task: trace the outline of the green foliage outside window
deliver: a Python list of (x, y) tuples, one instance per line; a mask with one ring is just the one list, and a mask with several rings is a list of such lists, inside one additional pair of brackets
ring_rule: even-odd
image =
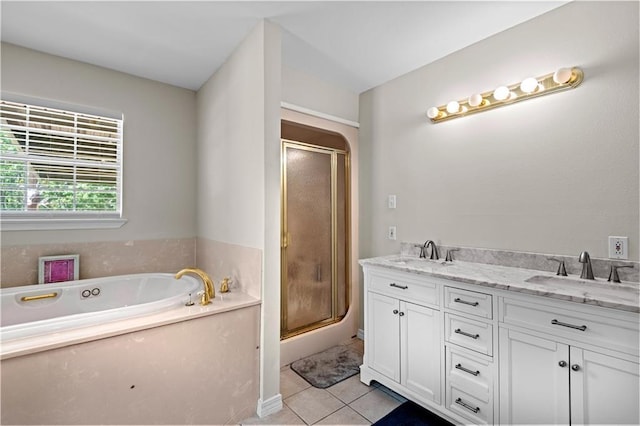
[[(0, 162), (0, 210), (6, 212), (17, 212), (31, 210), (47, 211), (106, 212), (117, 212), (117, 191), (115, 179), (108, 179), (104, 182), (87, 182), (67, 180), (58, 176), (42, 176), (37, 167), (29, 166), (24, 161), (3, 158)], [(0, 154), (20, 154), (21, 150), (20, 146), (12, 142), (11, 138), (5, 134), (0, 134)]]

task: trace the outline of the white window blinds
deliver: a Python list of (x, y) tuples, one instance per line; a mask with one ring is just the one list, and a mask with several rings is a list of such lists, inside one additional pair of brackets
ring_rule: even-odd
[(123, 120), (4, 100), (0, 100), (0, 210), (4, 216), (22, 217), (29, 216), (58, 216), (78, 217), (90, 215), (99, 215), (105, 217), (121, 217), (122, 134)]

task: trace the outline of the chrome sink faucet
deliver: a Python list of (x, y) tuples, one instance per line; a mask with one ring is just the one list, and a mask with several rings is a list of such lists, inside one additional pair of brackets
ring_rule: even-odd
[(618, 273), (618, 269), (623, 268), (633, 268), (633, 265), (611, 265), (610, 272), (608, 280), (609, 282), (620, 283), (621, 283), (621, 281)]
[(589, 254), (587, 251), (583, 251), (580, 255), (578, 261), (583, 264), (581, 273), (580, 278), (583, 279), (593, 280), (595, 279), (593, 274), (591, 262)]
[(421, 248), (420, 254), (419, 258), (426, 258), (426, 253), (427, 249), (431, 246), (431, 253), (429, 259), (434, 260), (438, 260), (439, 256), (437, 248), (433, 240), (427, 240)]
[(566, 269), (565, 263), (563, 259), (551, 258), (547, 258), (548, 260), (558, 262), (558, 269), (556, 273), (556, 275), (561, 276), (566, 276), (568, 275)]

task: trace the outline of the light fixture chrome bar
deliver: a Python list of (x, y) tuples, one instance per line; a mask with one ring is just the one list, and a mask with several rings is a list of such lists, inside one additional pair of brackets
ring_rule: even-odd
[(453, 101), (441, 106), (429, 108), (427, 115), (432, 123), (438, 123), (511, 104), (525, 100), (574, 88), (581, 84), (584, 78), (584, 73), (579, 67), (561, 68), (557, 71), (537, 78), (529, 78), (509, 86), (502, 86), (492, 91), (472, 95), (466, 99), (458, 101)]

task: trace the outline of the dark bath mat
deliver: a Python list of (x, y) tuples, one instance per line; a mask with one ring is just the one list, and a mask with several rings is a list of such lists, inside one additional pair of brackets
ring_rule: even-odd
[(359, 367), (362, 363), (362, 356), (357, 350), (350, 346), (345, 345), (341, 345), (330, 348), (324, 351), (299, 360), (291, 364), (291, 369), (303, 378), (313, 386), (322, 389), (327, 388), (350, 377), (359, 373)]
[(407, 401), (376, 422), (373, 426), (453, 426), (453, 424), (426, 409), (411, 401)]

